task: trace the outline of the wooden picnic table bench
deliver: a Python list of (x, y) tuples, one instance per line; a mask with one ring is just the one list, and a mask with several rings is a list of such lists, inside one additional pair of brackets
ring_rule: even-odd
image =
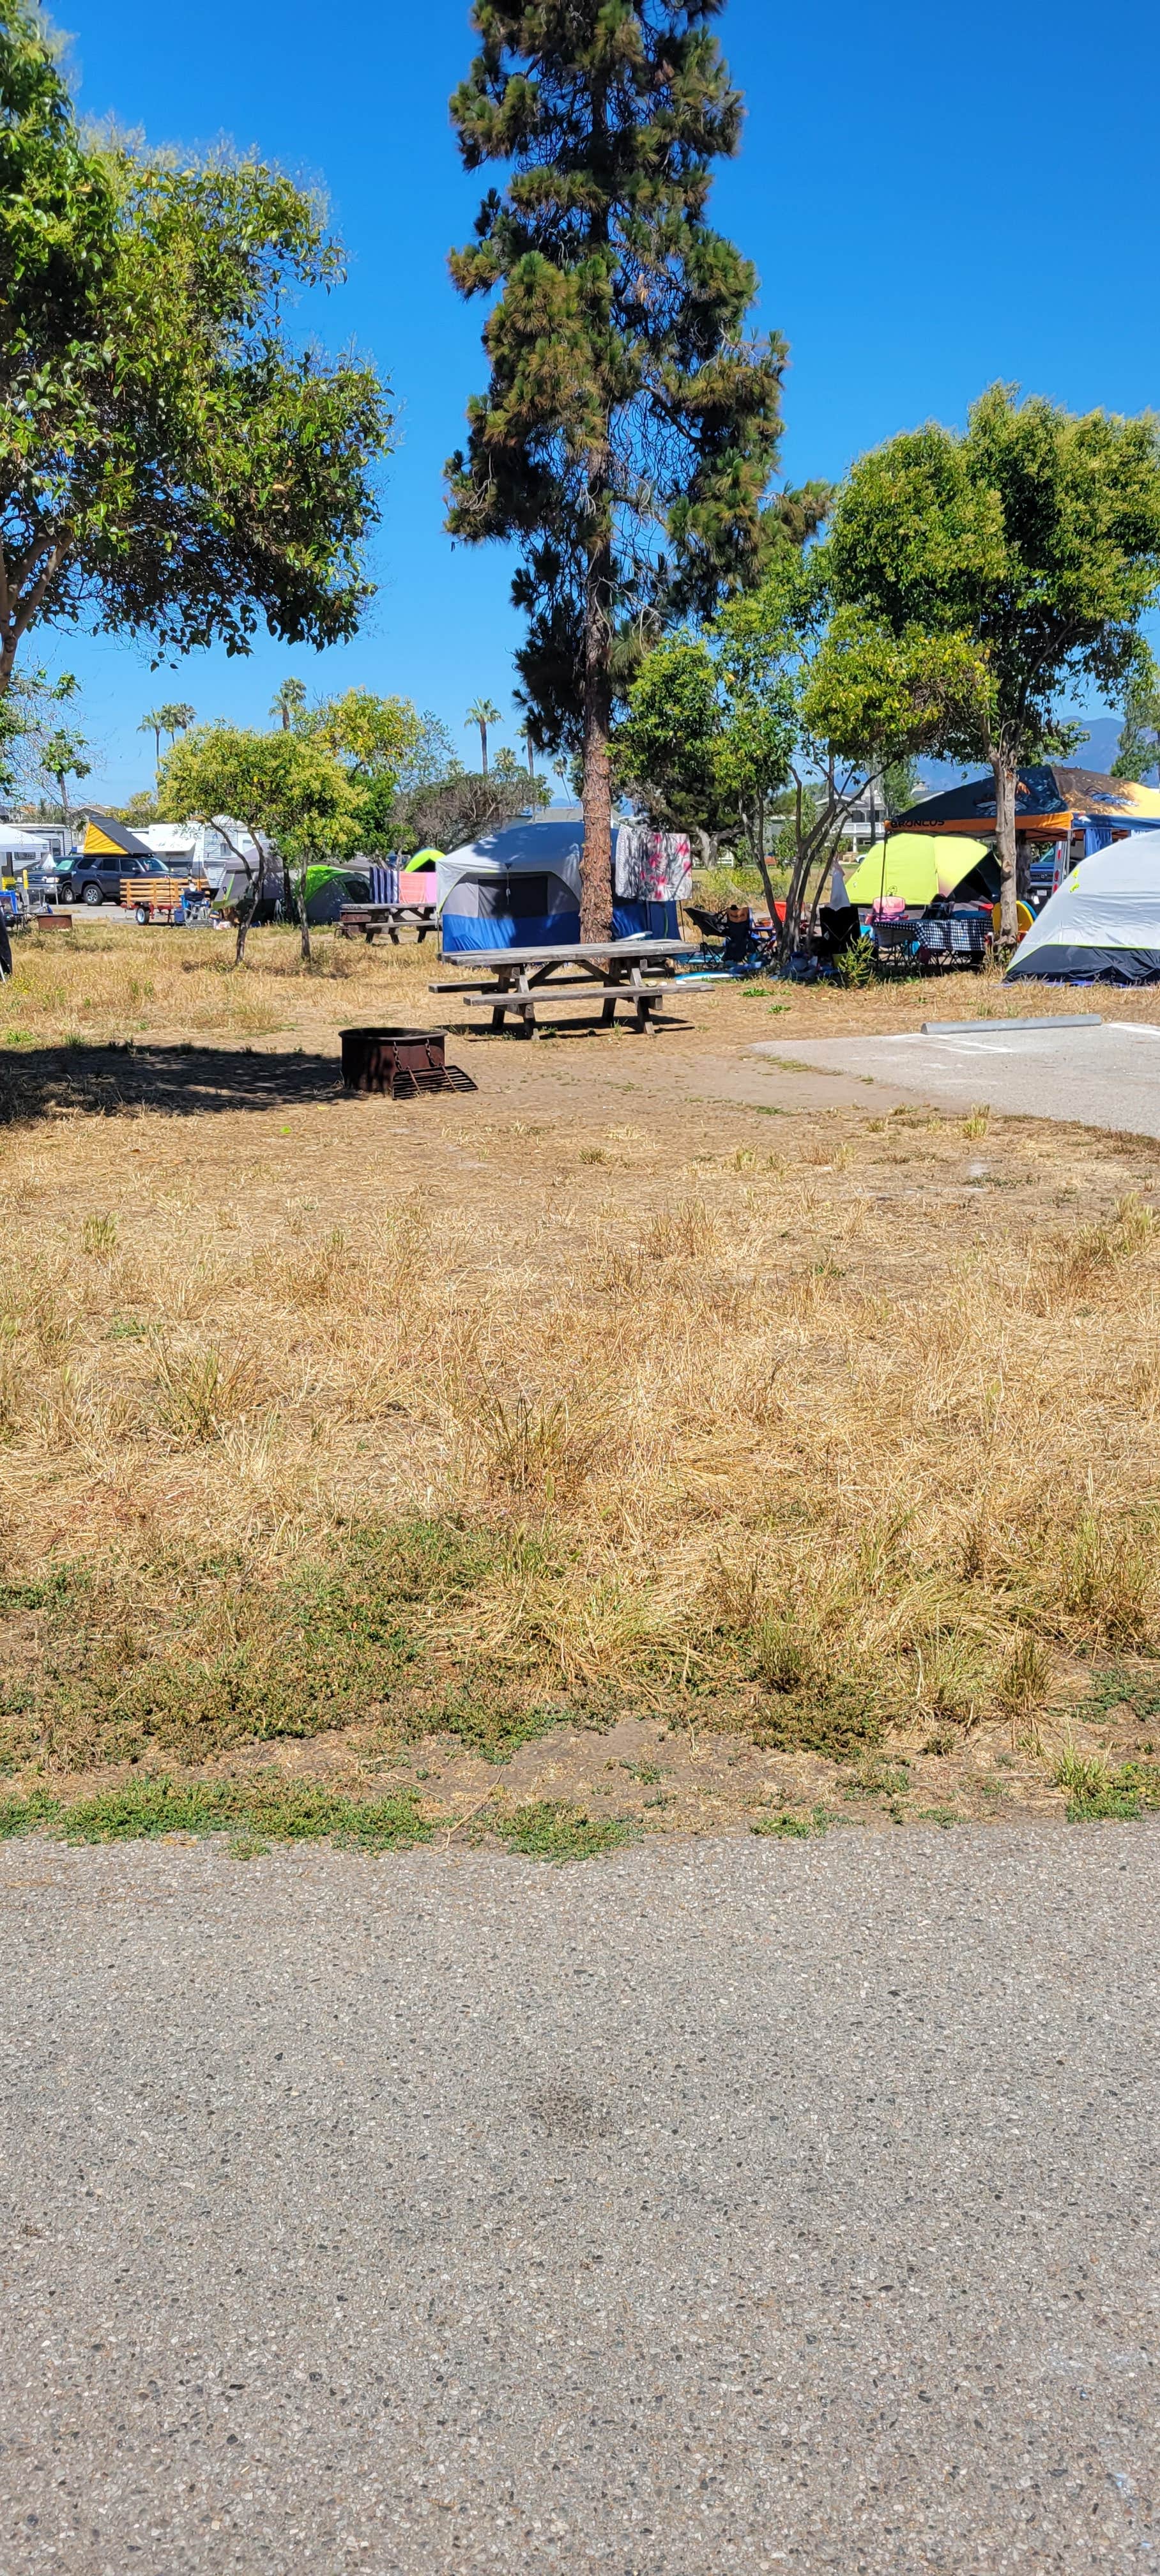
[(420, 906), (400, 902), (393, 904), (342, 905), (338, 922), (339, 935), (346, 937), (364, 936), (369, 945), (377, 936), (386, 935), (394, 945), (398, 945), (400, 928), (415, 928), (420, 945), (428, 934), (438, 930), (438, 915), (434, 906)]
[(508, 1010), (522, 1019), (524, 1036), (538, 1037), (535, 1002), (582, 995), (601, 1002), (601, 1026), (612, 1026), (618, 1001), (631, 1003), (637, 1032), (654, 1034), (653, 1015), (670, 990), (678, 965), (695, 952), (681, 940), (643, 939), (602, 943), (574, 943), (566, 946), (462, 952), (487, 974), (463, 982), (431, 984), (430, 991), (463, 995), (468, 1008), (490, 1009), (492, 1031), (502, 1032)]

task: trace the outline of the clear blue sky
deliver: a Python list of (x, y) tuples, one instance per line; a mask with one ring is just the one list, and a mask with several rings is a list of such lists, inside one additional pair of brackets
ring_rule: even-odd
[[(967, 12), (896, 0), (791, 10), (764, 0), (729, 0), (720, 33), (749, 110), (742, 155), (717, 181), (713, 214), (758, 264), (762, 319), (790, 340), (783, 470), (790, 480), (838, 475), (859, 450), (929, 415), (959, 423), (973, 394), (998, 376), (1080, 408), (1144, 409), (1160, 395), (1160, 269), (1156, 223), (1154, 19), (1134, 0), (1081, 10), (1073, 0), (976, 0)], [(445, 105), (472, 52), (465, 0), (351, 0), (331, 10), (293, 0), (60, 0), (83, 111), (141, 128), (152, 142), (203, 143), (223, 134), (325, 184), (352, 270), (324, 316), (327, 337), (371, 353), (396, 390), (401, 426), (374, 557), (380, 592), (357, 643), (321, 657), (260, 644), (248, 662), (201, 654), (154, 676), (146, 650), (64, 636), (49, 658), (79, 672), (101, 757), (89, 789), (118, 800), (148, 780), (152, 753), (135, 724), (158, 696), (183, 696), (205, 715), (262, 723), (276, 682), (294, 668), (314, 692), (354, 683), (405, 693), (461, 731), (465, 706), (481, 690), (509, 708), (516, 621), (506, 598), (510, 571), (500, 550), (453, 550), (442, 532), (441, 463), (461, 437), (466, 396), (482, 381), (479, 308), (460, 305), (445, 276), (447, 247), (468, 238), (480, 186), (459, 169)]]

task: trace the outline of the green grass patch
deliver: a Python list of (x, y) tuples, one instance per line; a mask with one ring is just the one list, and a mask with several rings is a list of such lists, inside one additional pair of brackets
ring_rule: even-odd
[(826, 1833), (832, 1821), (825, 1807), (817, 1806), (808, 1816), (800, 1811), (785, 1809), (765, 1813), (751, 1823), (751, 1832), (757, 1836), (793, 1839), (805, 1839)]
[(493, 1830), (509, 1851), (525, 1857), (557, 1863), (591, 1858), (623, 1846), (634, 1838), (634, 1829), (627, 1821), (617, 1818), (594, 1819), (579, 1807), (568, 1802), (541, 1800), (527, 1803), (508, 1814), (489, 1819)]
[(1111, 1766), (1101, 1754), (1083, 1754), (1070, 1747), (1063, 1753), (1055, 1772), (1055, 1784), (1068, 1793), (1067, 1816), (1069, 1822), (1132, 1820), (1160, 1809), (1160, 1765), (1130, 1761), (1118, 1767)]
[(506, 1763), (523, 1744), (536, 1741), (566, 1721), (570, 1713), (553, 1705), (522, 1709), (506, 1705), (502, 1700), (480, 1701), (466, 1699), (461, 1703), (454, 1701), (430, 1714), (430, 1731), (446, 1733), (456, 1738), (466, 1751), (472, 1752), (495, 1764)]
[(126, 1841), (178, 1833), (199, 1835), (227, 1832), (249, 1841), (291, 1843), (324, 1839), (372, 1852), (403, 1848), (430, 1841), (434, 1828), (422, 1815), (412, 1792), (404, 1792), (381, 1800), (355, 1801), (310, 1784), (284, 1780), (190, 1783), (159, 1777), (137, 1781), (70, 1802), (37, 1793), (0, 1800), (0, 1835), (10, 1837), (39, 1829), (72, 1844)]
[(559, 1721), (532, 1697), (526, 1679), (464, 1688), (462, 1652), (458, 1679), (439, 1643), (435, 1624), (502, 1580), (536, 1574), (543, 1551), (517, 1538), (462, 1529), (453, 1522), (413, 1520), (393, 1525), (352, 1524), (339, 1531), (322, 1556), (273, 1581), (262, 1567), (161, 1551), (149, 1565), (57, 1566), (37, 1580), (0, 1586), (0, 1618), (39, 1613), (35, 1635), (11, 1643), (5, 1703), (35, 1671), (38, 1720), (12, 1749), (26, 1759), (41, 1749), (72, 1762), (139, 1759), (155, 1748), (194, 1764), (244, 1741), (302, 1738), (361, 1719), (387, 1718), (407, 1737), (444, 1729), (498, 1759)]
[(1099, 1720), (1122, 1707), (1128, 1707), (1139, 1722), (1160, 1718), (1160, 1677), (1119, 1667), (1114, 1667), (1093, 1677), (1082, 1710), (1083, 1718)]

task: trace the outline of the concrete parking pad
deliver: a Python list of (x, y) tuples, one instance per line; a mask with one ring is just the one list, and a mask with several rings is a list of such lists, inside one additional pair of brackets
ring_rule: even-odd
[(862, 1086), (863, 1101), (870, 1102), (877, 1086), (896, 1098), (914, 1096), (950, 1110), (965, 1110), (985, 1102), (998, 1114), (1035, 1116), (1160, 1137), (1160, 1031), (1147, 1024), (1109, 1021), (1086, 1027), (1011, 1028), (998, 1021), (980, 1022), (976, 1031), (939, 1035), (908, 1032), (890, 1036), (794, 1041), (792, 1048), (765, 1041), (752, 1050), (775, 1070), (798, 1078), (805, 1073), (841, 1076)]
[(1155, 2565), (1160, 2309), (1156, 2192), (1160, 1828), (1143, 1824), (832, 1833), (815, 1844), (739, 1841), (648, 1848), (566, 1871), (455, 1849), (374, 1860), (317, 1849), (244, 1859), (219, 1846), (6, 1847), (0, 1862), (5, 2228), (0, 2344), (4, 2399), (0, 2562), (7, 2576), (53, 2567), (80, 2576), (343, 2576), (536, 2576), (820, 2576), (1093, 2576)]

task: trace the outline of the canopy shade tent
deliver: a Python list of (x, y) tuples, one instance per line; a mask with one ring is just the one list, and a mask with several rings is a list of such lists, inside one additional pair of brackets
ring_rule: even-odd
[(853, 870), (843, 867), (848, 904), (865, 907), (885, 898), (900, 899), (909, 906), (925, 905), (939, 897), (948, 897), (978, 870), (983, 870), (989, 882), (979, 887), (980, 894), (990, 892), (989, 878), (995, 871), (994, 856), (984, 842), (963, 836), (934, 836), (917, 831), (900, 831), (878, 846), (871, 848)]
[(1008, 982), (1036, 978), (1133, 984), (1160, 980), (1160, 829), (1124, 838), (1082, 860), (1050, 898), (1021, 943), (1004, 980)]
[(48, 855), (44, 842), (7, 823), (0, 823), (0, 864), (11, 863), (22, 868), (42, 864)]
[[(1087, 854), (1105, 845), (1115, 831), (1155, 830), (1160, 823), (1160, 789), (1056, 762), (1023, 766), (1018, 772), (1015, 803), (1016, 831), (1042, 842), (1077, 830), (1083, 833)], [(920, 801), (894, 821), (891, 835), (919, 831), (951, 834), (995, 831), (995, 784), (990, 772)]]

